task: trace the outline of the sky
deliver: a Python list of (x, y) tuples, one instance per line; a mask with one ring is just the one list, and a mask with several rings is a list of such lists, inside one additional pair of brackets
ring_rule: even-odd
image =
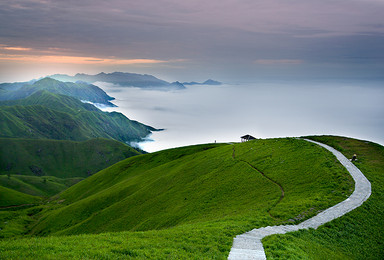
[(384, 0), (213, 0), (209, 1), (195, 0), (182, 1), (172, 0), (112, 0), (108, 1), (94, 0), (1, 0), (0, 5), (0, 82), (23, 81), (55, 73), (75, 74), (79, 72), (95, 74), (102, 71), (107, 72), (120, 71), (152, 74), (167, 81), (200, 81), (211, 78), (227, 82), (251, 82), (264, 79), (372, 79), (384, 78)]
[(0, 0), (0, 82), (26, 81), (57, 73), (73, 75), (77, 73), (93, 74), (116, 71), (149, 74), (170, 82), (203, 81), (211, 78), (225, 83), (222, 87), (190, 87), (186, 90), (177, 92), (146, 91), (99, 84), (112, 96), (116, 98), (117, 109), (128, 117), (153, 126), (168, 129), (153, 135), (156, 142), (148, 143), (146, 147), (151, 151), (175, 146), (215, 141), (236, 141), (238, 137), (247, 133), (260, 137), (295, 136), (310, 134), (336, 134), (374, 141), (383, 144), (384, 119), (384, 0), (189, 0), (183, 1), (173, 0)]

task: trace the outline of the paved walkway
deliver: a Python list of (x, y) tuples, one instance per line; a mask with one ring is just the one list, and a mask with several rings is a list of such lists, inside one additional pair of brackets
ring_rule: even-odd
[(347, 199), (309, 219), (297, 225), (290, 225), (270, 226), (254, 229), (241, 235), (235, 236), (233, 243), (228, 259), (232, 260), (255, 259), (267, 259), (261, 241), (264, 237), (275, 234), (284, 234), (288, 232), (296, 231), (302, 229), (312, 228), (316, 229), (320, 226), (349, 212), (363, 204), (369, 197), (371, 193), (371, 184), (358, 168), (352, 163), (342, 154), (330, 146), (310, 140), (305, 139), (305, 140), (319, 145), (325, 148), (334, 154), (343, 166), (349, 171), (355, 182), (355, 190)]

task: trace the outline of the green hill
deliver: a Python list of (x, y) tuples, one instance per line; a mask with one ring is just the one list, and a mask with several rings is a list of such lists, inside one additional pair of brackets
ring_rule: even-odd
[[(344, 168), (336, 162), (333, 156), (319, 147), (302, 140), (290, 139), (272, 139), (233, 145), (206, 145), (181, 148), (130, 158), (98, 173), (73, 186), (59, 195), (59, 200), (65, 200), (63, 207), (44, 213), (32, 229), (32, 234), (75, 234), (130, 230), (129, 231), (163, 229), (188, 224), (225, 222), (229, 221), (242, 222), (265, 221), (269, 223), (294, 222), (312, 215), (342, 200), (351, 193), (352, 181)], [(254, 166), (274, 181), (265, 177), (249, 165)], [(282, 193), (278, 183), (284, 188), (284, 198), (280, 201)]]
[[(0, 138), (0, 174), (6, 175), (10, 174), (14, 178), (20, 178), (15, 175), (48, 176), (53, 176), (61, 178), (82, 177), (87, 177), (117, 162), (132, 156), (140, 154), (136, 150), (118, 141), (98, 138), (80, 142), (56, 140), (24, 139), (4, 138)], [(53, 195), (49, 191), (48, 195)]]
[[(22, 175), (0, 175), (0, 186), (2, 186), (16, 191), (35, 196), (42, 196), (47, 197), (52, 196), (62, 191), (84, 179), (80, 177), (70, 178), (63, 179), (51, 176), (46, 176), (42, 177)], [(2, 197), (0, 201), (3, 199)], [(6, 198), (6, 196), (3, 197)]]
[(99, 137), (114, 139), (124, 142), (138, 141), (145, 137), (156, 129), (129, 119), (120, 113), (114, 112), (110, 113), (102, 111), (89, 104), (85, 104), (78, 100), (68, 96), (57, 94), (53, 94), (47, 91), (37, 91), (32, 95), (24, 99), (0, 102), (0, 137), (23, 138), (29, 138), (67, 140), (74, 140), (79, 141)]
[(35, 92), (44, 90), (56, 94), (60, 94), (70, 96), (75, 98), (79, 100), (83, 100), (90, 101), (94, 103), (101, 103), (110, 106), (115, 106), (108, 101), (115, 99), (106, 94), (103, 90), (94, 85), (88, 84), (84, 82), (63, 82), (47, 77), (49, 78), (44, 78), (33, 83), (26, 82), (24, 83), (6, 83), (0, 84), (0, 100), (4, 101), (7, 100), (13, 100), (22, 99), (27, 97), (35, 93)]
[[(6, 259), (50, 259), (54, 258), (69, 259), (227, 259), (234, 236), (254, 228), (282, 223), (291, 215), (296, 216), (291, 220), (298, 221), (302, 217), (308, 217), (327, 203), (333, 205), (350, 193), (350, 180), (333, 156), (318, 146), (291, 139), (254, 140), (254, 142), (233, 145), (206, 145), (173, 149), (127, 159), (71, 187), (61, 197), (67, 205), (56, 204), (54, 200), (39, 213), (42, 208), (28, 210), (33, 218), (44, 218), (35, 227), (34, 233), (45, 224), (49, 227), (48, 233), (55, 232), (55, 228), (48, 222), (57, 217), (56, 212), (61, 211), (65, 219), (70, 209), (84, 209), (81, 204), (86, 205), (86, 199), (93, 200), (98, 193), (111, 194), (124, 183), (134, 189), (136, 185), (131, 181), (148, 179), (162, 168), (167, 170), (147, 184), (154, 190), (151, 196), (163, 189), (158, 196), (146, 197), (148, 203), (138, 200), (121, 210), (138, 212), (141, 203), (144, 209), (151, 202), (158, 201), (150, 211), (160, 215), (156, 223), (161, 223), (165, 211), (169, 209), (171, 213), (184, 212), (190, 202), (194, 207), (185, 215), (178, 216), (179, 223), (167, 228), (153, 227), (147, 231), (122, 231), (105, 233), (7, 239), (0, 241), (0, 255)], [(315, 230), (304, 230), (288, 234), (268, 237), (263, 240), (268, 257), (283, 259), (382, 259), (384, 232), (382, 223), (384, 180), (384, 147), (369, 142), (340, 137), (315, 137), (320, 141), (339, 149), (349, 158), (355, 153), (359, 156), (356, 164), (372, 183), (372, 195), (361, 207)], [(65, 221), (59, 220), (57, 233), (99, 233), (114, 226), (108, 223), (120, 218), (111, 215), (96, 227), (87, 227), (77, 222), (86, 212), (73, 211), (73, 228), (62, 229)], [(287, 194), (280, 202), (281, 191), (277, 185), (255, 176), (261, 174), (249, 165), (257, 168), (282, 186)], [(13, 225), (7, 216), (7, 224), (1, 224), (0, 237)], [(150, 216), (146, 215), (139, 220), (148, 219), (141, 227), (152, 225)], [(93, 218), (98, 219), (98, 215), (108, 211), (109, 207), (91, 214)], [(195, 189), (184, 191), (176, 186), (186, 187), (187, 182)], [(106, 202), (100, 196), (96, 207)], [(215, 171), (210, 171), (218, 162), (222, 162)], [(194, 161), (195, 167), (189, 164), (184, 167), (184, 163)], [(113, 227), (121, 230), (127, 228), (122, 225)], [(181, 182), (177, 175), (185, 176), (185, 180)], [(234, 161), (234, 169), (230, 167), (230, 160)], [(80, 188), (92, 188), (88, 193)], [(139, 168), (143, 168), (142, 175), (138, 174)], [(302, 212), (297, 215), (296, 207)], [(101, 179), (102, 175), (112, 177)], [(94, 210), (89, 203), (88, 210)], [(112, 207), (117, 202), (109, 202)], [(84, 222), (93, 223), (88, 218)], [(75, 194), (82, 194), (78, 199)], [(134, 230), (139, 228), (128, 226)]]
[(31, 204), (35, 203), (40, 202), (41, 199), (39, 197), (33, 196), (26, 194), (10, 189), (0, 186), (0, 209), (6, 207), (17, 205), (27, 204)]
[[(235, 236), (253, 228), (302, 220), (344, 199), (350, 192), (352, 185), (346, 172), (330, 153), (316, 145), (293, 139), (253, 140), (244, 144), (226, 145), (206, 145), (173, 149), (127, 159), (71, 187), (57, 199), (67, 205), (57, 204), (53, 201), (37, 214), (41, 209), (31, 210), (36, 212), (32, 219), (41, 218), (32, 228), (32, 233), (49, 234), (79, 234), (67, 236), (30, 237), (19, 239), (8, 239), (0, 241), (0, 255), (6, 259), (49, 259), (56, 258), (95, 259), (226, 259)], [(384, 178), (384, 148), (374, 143), (338, 137), (326, 137), (317, 139), (341, 150), (348, 157), (357, 152), (358, 158), (356, 164), (372, 183), (372, 195), (361, 207), (334, 221), (316, 230), (301, 231), (281, 236), (266, 237), (264, 246), (268, 257), (300, 259), (382, 259), (383, 253), (382, 241), (384, 232), (382, 223)], [(0, 237), (12, 223), (1, 226)], [(285, 190), (285, 197), (280, 201), (281, 191), (277, 183)], [(274, 182), (262, 176), (255, 168), (261, 171)], [(139, 220), (131, 220), (127, 216), (136, 216)], [(134, 193), (140, 193), (144, 198), (136, 197)], [(121, 231), (117, 230), (147, 230), (143, 231)], [(80, 234), (92, 232), (101, 234)], [(99, 233), (112, 230), (117, 232)]]
[(40, 90), (35, 92), (29, 96), (23, 99), (3, 101), (0, 102), (0, 106), (10, 106), (17, 105), (24, 106), (39, 105), (47, 107), (58, 111), (76, 114), (80, 111), (101, 111), (93, 105), (86, 103), (84, 103), (72, 97), (64, 95), (56, 94), (50, 92), (46, 90)]

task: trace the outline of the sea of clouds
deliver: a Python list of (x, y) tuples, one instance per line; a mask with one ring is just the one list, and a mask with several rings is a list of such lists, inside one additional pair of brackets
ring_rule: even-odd
[(276, 81), (241, 84), (226, 84), (218, 86), (190, 86), (185, 90), (164, 91), (148, 90), (121, 86), (99, 82), (95, 84), (102, 88), (110, 95), (117, 99), (112, 102), (119, 107), (105, 109), (109, 111), (117, 111), (121, 112), (131, 119), (165, 130), (160, 132), (154, 132), (150, 139), (154, 140), (140, 143), (140, 147), (145, 150), (151, 152), (164, 149), (194, 144), (218, 142), (235, 142), (240, 141), (240, 136), (250, 134), (258, 138), (262, 138), (328, 134), (352, 137), (384, 144), (384, 119), (384, 89), (379, 82), (359, 82), (355, 83), (339, 82), (335, 83), (327, 82), (292, 82)]

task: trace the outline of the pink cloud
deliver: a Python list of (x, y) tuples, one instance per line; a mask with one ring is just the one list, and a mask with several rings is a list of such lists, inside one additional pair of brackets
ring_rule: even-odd
[(88, 57), (66, 56), (51, 56), (45, 55), (47, 56), (29, 55), (14, 55), (0, 54), (0, 60), (5, 61), (15, 61), (28, 62), (51, 63), (56, 63), (79, 64), (91, 64), (114, 65), (124, 65), (147, 64), (151, 64), (164, 63), (169, 61), (150, 59), (128, 59), (106, 58), (106, 59), (94, 57)]
[(12, 46), (0, 45), (0, 49), (12, 51), (29, 51), (33, 49), (30, 48), (23, 47), (17, 46)]

